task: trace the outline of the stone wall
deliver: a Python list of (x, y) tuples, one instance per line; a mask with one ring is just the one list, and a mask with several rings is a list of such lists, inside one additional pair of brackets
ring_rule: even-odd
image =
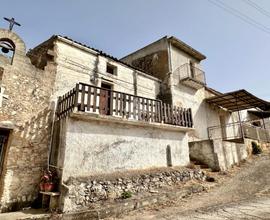
[(93, 206), (97, 206), (107, 200), (115, 200), (123, 198), (126, 192), (131, 196), (146, 192), (155, 193), (157, 189), (168, 186), (170, 186), (189, 181), (193, 179), (200, 180), (205, 180), (206, 176), (201, 170), (194, 170), (183, 168), (175, 168), (163, 168), (151, 170), (127, 172), (123, 173), (118, 173), (102, 176), (94, 176), (85, 178), (70, 178), (66, 183), (63, 192), (62, 208), (64, 212), (72, 212), (80, 210), (86, 210)]
[[(0, 38), (9, 38), (15, 45), (15, 52), (12, 64), (6, 63), (1, 63), (0, 66), (4, 69), (3, 73), (1, 87), (5, 89), (4, 94), (7, 98), (4, 99), (0, 111), (0, 125), (10, 124), (12, 128), (8, 141), (6, 152), (4, 156), (4, 165), (2, 171), (0, 187), (0, 211), (15, 210), (32, 201), (37, 197), (38, 187), (41, 171), (47, 164), (48, 149), (50, 141), (52, 114), (51, 108), (49, 103), (53, 88), (55, 74), (54, 73), (54, 66), (52, 62), (47, 65), (44, 70), (34, 67), (25, 53), (26, 53), (24, 42), (13, 32), (1, 29), (0, 32)], [(6, 127), (1, 126), (4, 130)]]

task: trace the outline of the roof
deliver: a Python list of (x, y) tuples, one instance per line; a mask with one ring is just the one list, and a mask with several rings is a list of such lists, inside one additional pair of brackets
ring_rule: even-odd
[(165, 36), (153, 42), (131, 53), (121, 58), (121, 60), (123, 60), (128, 57), (140, 51), (144, 50), (150, 46), (154, 45), (164, 40), (171, 42), (172, 44), (173, 45), (186, 53), (200, 61), (206, 59), (206, 56), (201, 53), (190, 46), (177, 38), (173, 36), (167, 37), (169, 36)]
[(221, 95), (224, 94), (214, 89), (207, 86), (205, 86), (205, 90), (209, 91), (210, 92), (215, 95)]
[(112, 60), (122, 64), (128, 67), (138, 71), (142, 73), (143, 74), (145, 74), (150, 77), (155, 79), (156, 80), (160, 81), (161, 80), (157, 78), (148, 73), (141, 69), (131, 65), (125, 62), (102, 51), (95, 48), (91, 47), (87, 45), (74, 40), (66, 36), (58, 35), (53, 35), (52, 37), (47, 40), (29, 51), (28, 54), (30, 54), (32, 50), (33, 51), (41, 47), (45, 44), (52, 42), (53, 40), (60, 39), (60, 40), (64, 39), (71, 42), (93, 51), (104, 57), (108, 58)]
[(188, 54), (197, 59), (200, 61), (206, 59), (206, 56), (201, 53), (190, 46), (177, 38), (173, 36), (169, 37), (168, 39), (172, 44)]
[(242, 89), (242, 90), (235, 91), (215, 96), (216, 97), (207, 98), (206, 101), (210, 104), (224, 108), (230, 111), (235, 111), (249, 109), (254, 108), (258, 108), (265, 111), (270, 109), (270, 102), (261, 99), (248, 92), (247, 91)]
[(75, 43), (84, 47), (92, 50), (96, 52), (100, 55), (115, 61), (120, 63), (131, 68), (142, 72), (148, 74), (145, 71), (139, 68), (137, 68), (122, 61), (117, 58), (102, 51), (95, 48), (91, 47), (87, 45), (74, 40), (66, 36), (59, 35), (55, 35), (52, 37), (55, 37), (59, 39), (63, 38), (70, 41)]
[(263, 111), (249, 110), (248, 113), (250, 113), (260, 118), (269, 118), (270, 116), (270, 111)]

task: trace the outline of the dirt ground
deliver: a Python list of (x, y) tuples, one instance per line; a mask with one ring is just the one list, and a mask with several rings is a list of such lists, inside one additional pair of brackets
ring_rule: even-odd
[(141, 210), (134, 211), (116, 219), (128, 220), (159, 219), (241, 219), (270, 219), (270, 153), (265, 153), (259, 156), (255, 156), (238, 166), (236, 166), (228, 172), (224, 172), (208, 173), (216, 179), (216, 183), (214, 187), (210, 187), (207, 191), (199, 194), (194, 194), (188, 198), (183, 199), (162, 205), (157, 205)]

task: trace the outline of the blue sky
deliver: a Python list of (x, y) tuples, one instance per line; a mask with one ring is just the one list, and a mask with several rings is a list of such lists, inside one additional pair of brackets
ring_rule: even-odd
[[(2, 0), (1, 5), (1, 17), (14, 17), (23, 27), (15, 27), (14, 31), (22, 37), (29, 49), (47, 39), (54, 34), (66, 35), (76, 40), (102, 50), (114, 56), (120, 58), (135, 50), (144, 46), (166, 35), (173, 35), (187, 43), (207, 56), (206, 60), (201, 63), (206, 74), (208, 86), (223, 92), (244, 88), (262, 98), (270, 100), (270, 76), (269, 72), (270, 34), (270, 16), (266, 16), (247, 4), (245, 0), (219, 0), (222, 2), (252, 18), (269, 29), (269, 33), (264, 32), (219, 8), (208, 0), (76, 0), (48, 0), (44, 1), (30, 0), (25, 1), (17, 0)], [(270, 0), (251, 0), (266, 10), (270, 12)], [(0, 27), (8, 27), (7, 23), (1, 18)]]

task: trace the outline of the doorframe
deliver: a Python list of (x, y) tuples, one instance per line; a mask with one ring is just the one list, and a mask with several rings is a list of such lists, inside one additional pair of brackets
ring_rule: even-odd
[(12, 129), (9, 129), (0, 127), (0, 134), (1, 136), (1, 132), (5, 132), (7, 137), (7, 138), (4, 143), (3, 147), (3, 151), (1, 155), (0, 156), (1, 156), (0, 161), (0, 180), (1, 178), (3, 173), (3, 169), (4, 170), (7, 159), (7, 151), (10, 141), (11, 138), (10, 138), (12, 134)]
[[(105, 87), (102, 87), (102, 85), (104, 85), (109, 86), (111, 91), (114, 89), (114, 85), (105, 81), (101, 81), (100, 88), (109, 89)], [(109, 94), (109, 100), (108, 98), (107, 103), (109, 111), (110, 113), (110, 101), (112, 97), (111, 96), (112, 93)], [(107, 115), (111, 115), (109, 114), (104, 114)]]
[(13, 129), (4, 127), (0, 127), (0, 133), (1, 131), (5, 131), (9, 134), (7, 134), (7, 139), (4, 145), (3, 156), (3, 157), (0, 168), (0, 199), (2, 198), (4, 190), (5, 174), (4, 172), (6, 168), (8, 157), (7, 159), (8, 150), (10, 146), (13, 134)]

